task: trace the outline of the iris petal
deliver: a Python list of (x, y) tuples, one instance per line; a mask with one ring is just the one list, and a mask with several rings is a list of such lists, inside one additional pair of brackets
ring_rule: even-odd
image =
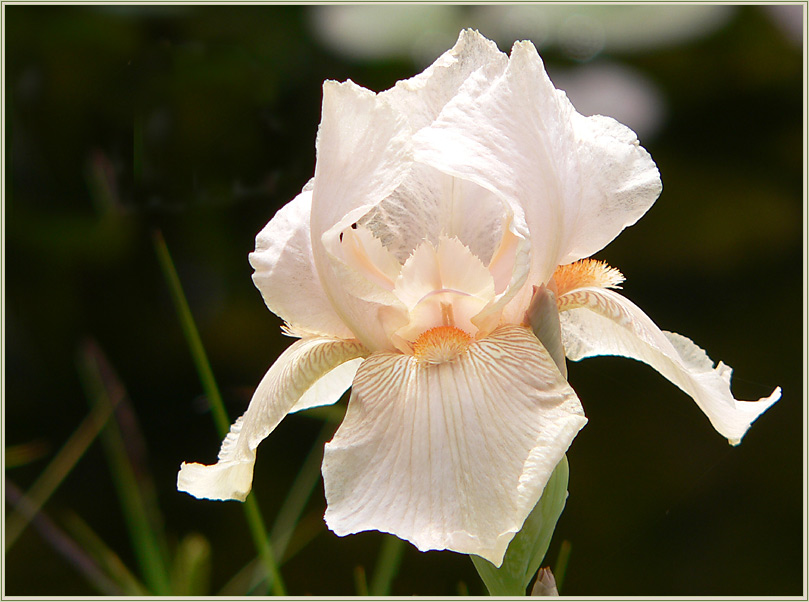
[(721, 362), (715, 366), (702, 349), (681, 335), (661, 331), (643, 311), (626, 298), (610, 290), (586, 286), (558, 297), (563, 341), (567, 356), (572, 360), (601, 355), (618, 355), (632, 358), (648, 364), (694, 399), (718, 432), (727, 438), (732, 445), (738, 444), (754, 420), (780, 398), (780, 388), (776, 388), (770, 396), (754, 401), (741, 401), (734, 398), (730, 390), (731, 368)]
[(551, 473), (586, 420), (578, 399), (529, 328), (505, 325), (471, 346), (457, 360), (436, 365), (423, 364), (411, 356), (380, 352), (369, 357), (357, 372), (346, 418), (325, 451), (323, 471), (328, 507), (325, 518), (330, 528), (339, 535), (379, 529), (410, 541), (421, 550), (444, 549), (479, 555), (499, 566), (508, 544), (538, 500)]
[[(253, 280), (269, 309), (287, 322), (293, 331), (342, 338), (354, 338), (351, 333), (334, 310), (320, 283), (313, 261), (309, 225), (312, 196), (311, 190), (304, 190), (292, 201), (279, 210), (273, 218), (257, 235), (255, 251), (248, 256), (254, 269)], [(307, 299), (306, 303), (299, 302), (303, 298)]]
[(609, 118), (583, 116), (577, 113), (563, 92), (554, 87), (537, 52), (530, 42), (518, 42), (514, 46), (506, 69), (502, 75), (489, 79), (485, 90), (470, 78), (469, 89), (462, 87), (454, 98), (446, 104), (433, 124), (417, 132), (413, 140), (415, 159), (450, 175), (469, 180), (493, 192), (510, 206), (515, 216), (524, 218), (530, 231), (532, 268), (520, 311), (524, 311), (532, 286), (546, 283), (557, 265), (588, 256), (605, 246), (627, 226), (637, 221), (654, 202), (662, 189), (656, 166), (631, 130)]
[(405, 120), (377, 95), (349, 81), (344, 83), (329, 81), (323, 87), (322, 119), (318, 134), (311, 218), (311, 231), (313, 258), (322, 285), (336, 312), (357, 338), (371, 350), (391, 348), (386, 330), (379, 320), (380, 309), (395, 304), (395, 298), (381, 286), (369, 282), (341, 261), (340, 235), (392, 192), (408, 175), (412, 161), (409, 149), (409, 133)]
[(222, 500), (245, 500), (251, 488), (256, 448), (314, 385), (321, 381), (320, 393), (329, 401), (336, 401), (345, 390), (344, 379), (330, 380), (331, 387), (323, 386), (322, 378), (344, 363), (366, 354), (367, 350), (356, 341), (344, 341), (322, 338), (311, 338), (295, 341), (273, 364), (260, 383), (245, 414), (233, 424), (221, 447), (217, 463), (211, 466), (183, 463), (178, 475), (177, 488), (199, 498)]

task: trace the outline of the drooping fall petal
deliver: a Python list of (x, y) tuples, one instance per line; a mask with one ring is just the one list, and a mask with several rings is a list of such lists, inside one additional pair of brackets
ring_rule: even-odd
[(716, 367), (705, 352), (688, 339), (676, 334), (661, 331), (647, 315), (629, 300), (613, 291), (595, 287), (577, 288), (560, 296), (558, 300), (563, 341), (568, 358), (575, 360), (598, 355), (618, 355), (632, 358), (648, 364), (694, 399), (697, 404), (708, 417), (715, 429), (734, 445), (738, 444), (754, 420), (780, 398), (780, 388), (776, 388), (770, 396), (754, 401), (741, 401), (734, 398), (730, 390), (731, 368), (721, 362)]
[(358, 357), (337, 366), (320, 378), (307, 390), (290, 410), (290, 413), (332, 404), (337, 402), (345, 391), (351, 387), (357, 370), (364, 359)]
[(549, 477), (586, 420), (577, 397), (529, 328), (507, 325), (469, 346), (468, 350), (453, 361), (432, 365), (402, 354), (380, 353), (370, 356), (357, 371), (346, 418), (325, 451), (323, 470), (327, 501), (326, 522), (339, 536), (374, 529), (392, 533), (409, 541), (421, 550), (446, 549), (479, 555), (499, 566), (508, 544), (538, 500)]
[[(182, 463), (178, 477), (177, 488), (199, 498), (222, 500), (245, 500), (251, 488), (256, 448), (309, 390), (340, 365), (367, 354), (367, 350), (357, 341), (346, 341), (323, 338), (309, 338), (297, 341), (283, 352), (262, 379), (245, 414), (235, 422), (222, 444), (216, 465), (208, 465)], [(336, 401), (345, 390), (345, 378), (332, 378), (328, 386), (320, 386), (318, 390), (327, 404)]]

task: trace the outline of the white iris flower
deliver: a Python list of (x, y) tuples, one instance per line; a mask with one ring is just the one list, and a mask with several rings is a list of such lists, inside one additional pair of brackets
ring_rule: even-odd
[(730, 393), (730, 367), (714, 363), (687, 338), (661, 331), (639, 308), (613, 290), (623, 279), (619, 272), (589, 258), (645, 213), (662, 191), (658, 170), (631, 130), (608, 117), (583, 117), (552, 84), (532, 43), (516, 43), (509, 58), (476, 31), (463, 31), (456, 45), (420, 74), (378, 95), (351, 82), (325, 82), (314, 179), (260, 231), (251, 257), (255, 282), (269, 308), (286, 321), (290, 333), (300, 338), (279, 357), (259, 385), (245, 414), (233, 426), (214, 465), (182, 464), (177, 487), (199, 498), (244, 500), (251, 489), (256, 447), (288, 413), (335, 402), (352, 387), (346, 418), (326, 448), (322, 468), (327, 502), (326, 523), (338, 536), (373, 529), (394, 534), (423, 550), (444, 549), (479, 555), (499, 566), (509, 543), (539, 499), (550, 476), (587, 418), (566, 377), (565, 360), (605, 354), (626, 356), (646, 362), (695, 399), (719, 433), (736, 445), (754, 420), (780, 397), (780, 390), (756, 402), (736, 401)]

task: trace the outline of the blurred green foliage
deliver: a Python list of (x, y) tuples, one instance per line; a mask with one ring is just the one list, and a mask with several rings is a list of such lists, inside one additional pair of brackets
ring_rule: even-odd
[[(423, 69), (409, 57), (347, 58), (324, 43), (313, 25), (313, 6), (47, 6), (5, 5), (5, 43), (5, 444), (51, 450), (7, 469), (6, 477), (27, 490), (88, 413), (74, 357), (86, 336), (98, 340), (127, 389), (142, 430), (145, 458), (175, 564), (170, 578), (189, 594), (206, 589), (190, 573), (202, 573), (215, 594), (256, 556), (238, 504), (197, 501), (174, 490), (180, 461), (212, 461), (220, 444), (152, 246), (152, 231), (159, 227), (168, 242), (231, 418), (240, 414), (263, 373), (288, 342), (252, 285), (247, 260), (256, 233), (312, 176), (322, 80), (348, 78), (378, 91)], [(591, 420), (570, 448), (570, 495), (547, 558), (555, 559), (563, 538), (573, 543), (563, 595), (799, 595), (803, 584), (802, 314), (803, 53), (763, 7), (743, 6), (710, 35), (636, 52), (604, 50), (589, 61), (613, 61), (632, 68), (653, 82), (666, 102), (664, 120), (654, 137), (641, 140), (661, 169), (665, 192), (645, 217), (598, 255), (626, 274), (625, 293), (664, 328), (680, 332), (735, 368), (734, 390), (739, 398), (758, 398), (781, 384), (785, 397), (754, 425), (741, 447), (730, 449), (685, 396), (644, 366), (613, 357), (570, 365), (570, 378)], [(322, 523), (325, 500), (318, 484), (292, 537), (282, 571), (290, 594), (352, 595), (357, 567), (373, 568), (383, 537), (375, 532), (337, 539)], [(48, 517), (75, 525), (74, 513), (130, 567), (138, 565), (101, 447), (94, 444), (44, 506)], [(320, 416), (290, 416), (261, 447), (255, 481), (264, 517), (275, 517), (323, 426)], [(31, 527), (6, 556), (6, 595), (86, 595), (98, 593)], [(468, 559), (449, 552), (421, 553), (406, 545), (392, 595), (481, 594), (485, 591)], [(553, 45), (541, 50), (549, 71), (578, 69), (583, 64)], [(458, 25), (477, 25), (487, 36), (486, 24), (474, 24), (469, 7), (458, 7)]]

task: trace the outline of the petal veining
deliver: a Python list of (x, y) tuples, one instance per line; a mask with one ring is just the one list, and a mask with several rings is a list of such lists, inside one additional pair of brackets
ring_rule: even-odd
[(398, 259), (402, 264), (425, 239), (437, 246), (440, 236), (456, 237), (486, 264), (490, 260), (512, 218), (512, 213), (508, 206), (492, 192), (469, 181), (450, 176), (426, 165), (414, 163), (408, 176), (392, 193), (360, 219), (360, 223), (366, 225)]
[(323, 471), (328, 507), (325, 521), (339, 536), (373, 529), (389, 532), (414, 543), (420, 550), (445, 549), (482, 556), (499, 566), (507, 546), (539, 498), (553, 470), (586, 420), (576, 395), (559, 372), (551, 358), (527, 327), (505, 326), (473, 344), (454, 361), (431, 365), (401, 354), (380, 353), (371, 355), (357, 371), (346, 418), (325, 451)]
[(716, 367), (705, 353), (687, 338), (660, 330), (646, 314), (626, 298), (610, 290), (595, 288), (581, 288), (560, 296), (558, 300), (563, 341), (568, 358), (575, 360), (598, 355), (617, 355), (629, 357), (648, 364), (694, 399), (718, 432), (727, 438), (732, 445), (738, 444), (754, 420), (780, 398), (780, 388), (776, 388), (770, 396), (754, 401), (741, 401), (734, 398), (730, 390), (731, 368), (720, 362)]
[[(178, 475), (177, 488), (199, 498), (222, 500), (245, 500), (251, 488), (256, 448), (291, 410), (310, 388), (340, 365), (367, 354), (367, 350), (357, 341), (344, 341), (317, 337), (299, 340), (286, 349), (271, 367), (258, 386), (246, 412), (232, 426), (230, 432), (223, 441), (216, 464), (208, 466), (195, 463), (183, 463)], [(325, 398), (332, 397), (327, 403), (336, 401), (345, 390), (342, 386), (344, 379), (332, 380), (329, 387), (321, 385), (317, 392)]]

